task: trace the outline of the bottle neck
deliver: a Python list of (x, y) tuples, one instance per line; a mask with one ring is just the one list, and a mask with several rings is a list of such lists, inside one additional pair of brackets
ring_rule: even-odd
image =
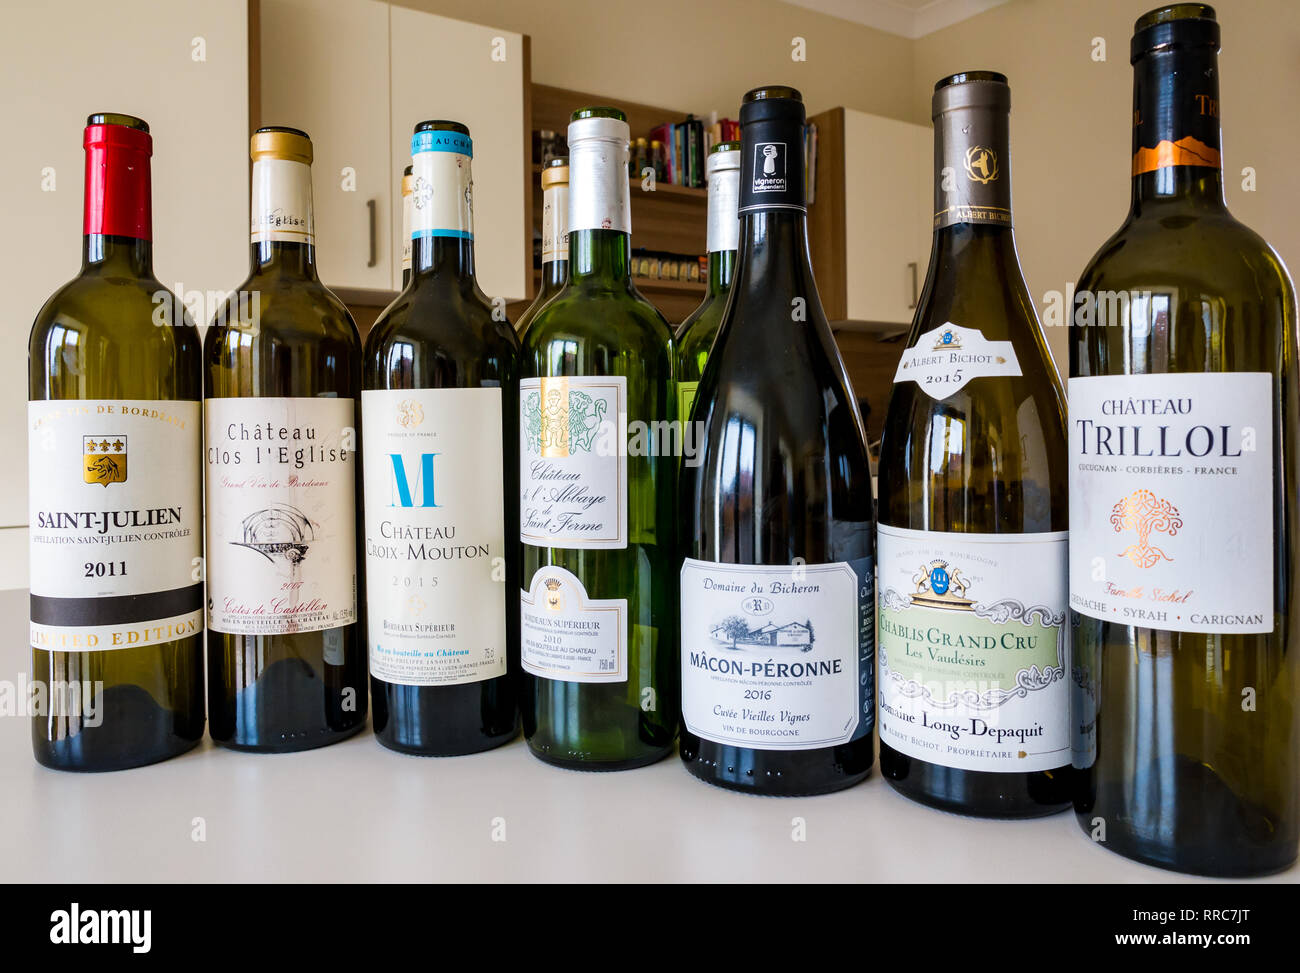
[(964, 98), (954, 96), (945, 90), (936, 93), (934, 103), (935, 154), (934, 175), (934, 227), (938, 233), (947, 228), (974, 225), (1011, 228), (1012, 224), (1009, 153), (1009, 112), (1001, 106), (998, 87), (986, 92), (963, 92)]
[(569, 232), (569, 278), (576, 284), (596, 284), (619, 285), (630, 279), (630, 234), (610, 229), (584, 229)]
[(752, 210), (742, 215), (739, 248), (734, 257), (733, 278), (729, 280), (730, 286), (739, 292), (738, 299), (752, 292), (753, 298), (764, 301), (789, 304), (796, 297), (808, 298), (809, 283), (813, 280), (807, 228), (807, 213), (794, 209)]
[(87, 130), (83, 232), (83, 271), (141, 278), (152, 278), (152, 242), (150, 165), (151, 141), (146, 133), (115, 126), (92, 126)]
[(1132, 166), (1132, 213), (1137, 218), (1146, 207), (1163, 207), (1172, 203), (1186, 208), (1225, 209), (1221, 154), (1222, 145), (1219, 115), (1218, 55), (1214, 45), (1169, 46), (1144, 52), (1134, 61), (1133, 155)]
[(544, 262), (542, 270), (541, 283), (541, 290), (543, 294), (552, 294), (562, 289), (569, 279), (569, 262), (566, 249), (566, 257), (562, 259), (554, 259)]
[[(472, 206), (472, 182), (470, 144), (468, 137), (455, 133), (440, 133), (413, 146), (413, 177), (411, 199), (411, 275), (413, 284), (435, 278), (464, 282), (475, 280)], [(431, 133), (418, 133), (418, 139)]]
[(737, 260), (737, 250), (725, 250), (721, 251), (710, 252), (708, 256), (708, 272), (707, 293), (708, 297), (715, 297), (725, 293), (731, 287)]
[(310, 165), (292, 159), (260, 158), (253, 163), (250, 226), (250, 258), (252, 273), (260, 275), (275, 274), (311, 280), (317, 279), (314, 242), (314, 225)]

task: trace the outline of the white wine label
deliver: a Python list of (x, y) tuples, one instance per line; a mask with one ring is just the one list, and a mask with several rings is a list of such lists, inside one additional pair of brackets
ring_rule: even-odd
[(626, 413), (626, 376), (585, 377), (577, 376), (521, 380), (520, 386), (521, 540), (530, 545), (576, 549), (621, 549), (627, 547), (627, 452), (620, 435), (620, 424)]
[(871, 733), (872, 728), (874, 628), (873, 568), (869, 558), (846, 562), (790, 566), (725, 564), (685, 558), (681, 573), (681, 660), (683, 719), (694, 735), (719, 743), (764, 750), (800, 750), (834, 746)]
[(933, 764), (965, 770), (1020, 773), (1054, 769), (1070, 762), (1066, 611), (1067, 533), (993, 534), (918, 531), (882, 526), (878, 526), (880, 703), (880, 738), (895, 750)]
[(626, 599), (590, 599), (581, 580), (570, 572), (557, 566), (544, 566), (535, 572), (528, 590), (521, 592), (522, 639), (521, 644), (522, 667), (534, 675), (555, 680), (575, 682), (626, 682), (628, 678), (627, 639), (628, 612)]
[(202, 502), (199, 457), (201, 450), (201, 405), (194, 401), (111, 400), (29, 401), (30, 645), (56, 651), (99, 651), (162, 643), (202, 633)]
[(368, 641), (370, 673), (383, 682), (422, 686), (462, 684), (506, 674), (506, 609), (502, 415), (502, 394), (500, 388), (450, 388), (414, 390), (367, 390), (362, 393)]
[(292, 160), (262, 158), (254, 162), (252, 176), (251, 243), (265, 242), (314, 243), (310, 165)]
[(921, 335), (913, 346), (904, 351), (894, 378), (894, 384), (914, 380), (922, 391), (938, 401), (947, 398), (976, 378), (995, 376), (1020, 376), (1022, 372), (1011, 341), (987, 341), (981, 332), (948, 322)]
[(1271, 374), (1218, 372), (1089, 377), (1069, 379), (1070, 603), (1074, 610), (1100, 620), (1159, 630), (1206, 633), (1268, 633), (1274, 631), (1274, 544), (1273, 387)]
[(602, 229), (630, 234), (629, 128), (626, 122), (611, 118), (586, 118), (571, 122), (568, 130), (570, 185), (569, 232)]
[(357, 618), (355, 401), (349, 398), (248, 397), (207, 399), (204, 406), (207, 510), (208, 624), (212, 630), (229, 634), (264, 636), (316, 631), (354, 624)]
[(422, 131), (414, 134), (412, 141), (413, 176), (411, 198), (411, 237), (448, 237), (473, 240), (471, 159), (473, 143), (468, 135), (451, 131)]
[(544, 194), (542, 237), (542, 263), (569, 259), (568, 238), (568, 223), (569, 189), (567, 185), (556, 185), (546, 190)]

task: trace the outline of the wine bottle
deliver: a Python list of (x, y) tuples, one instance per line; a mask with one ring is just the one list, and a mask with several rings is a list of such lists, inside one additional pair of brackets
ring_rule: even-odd
[(411, 276), (412, 258), (412, 239), (411, 234), (412, 202), (413, 167), (408, 165), (404, 169), (401, 184), (402, 210), (402, 283), (403, 289), (408, 284)]
[(672, 582), (675, 456), (659, 434), (674, 416), (672, 335), (663, 317), (637, 291), (630, 278), (630, 207), (627, 162), (629, 129), (621, 110), (590, 107), (574, 113), (570, 127), (569, 282), (537, 315), (523, 337), (520, 397), (520, 498), (521, 502), (523, 725), (532, 752), (545, 761), (574, 769), (619, 770), (651, 763), (670, 753), (678, 722), (675, 586)]
[(366, 713), (365, 656), (358, 600), (360, 466), (357, 439), (357, 411), (361, 385), (360, 338), (346, 307), (319, 280), (315, 257), (311, 188), (312, 145), (306, 134), (289, 127), (261, 127), (252, 138), (251, 275), (218, 311), (205, 337), (205, 433), (208, 593), (208, 707), (212, 739), (234, 749), (267, 752), (297, 751), (335, 742), (362, 728)]
[(722, 787), (770, 795), (819, 794), (864, 780), (873, 764), (874, 684), (874, 511), (864, 425), (816, 288), (810, 261), (805, 200), (804, 109), (800, 93), (791, 87), (771, 86), (747, 92), (741, 107), (740, 233), (735, 280), (697, 392), (692, 421), (701, 428), (698, 464), (687, 460), (681, 467), (681, 665), (683, 720), (680, 757), (691, 774)]
[(926, 281), (895, 377), (881, 444), (878, 506), (880, 763), (882, 776), (907, 797), (953, 812), (998, 817), (1024, 817), (1063, 811), (1071, 801), (1068, 682), (1066, 441), (1064, 395), (1019, 265), (1012, 229), (1009, 144), (1010, 91), (1003, 74), (974, 70), (938, 81), (931, 106), (935, 127), (935, 233)]
[(701, 375), (725, 308), (734, 272), (740, 225), (737, 212), (740, 172), (740, 142), (722, 142), (714, 146), (707, 160), (708, 182), (707, 232), (708, 278), (706, 294), (701, 304), (681, 323), (676, 333), (678, 353), (678, 411), (682, 421), (688, 421)]
[(152, 141), (146, 122), (132, 116), (102, 112), (87, 119), (82, 272), (48, 299), (34, 320), (29, 343), (29, 492), (31, 681), (44, 687), (44, 705), (32, 713), (32, 739), (36, 760), (47, 767), (84, 771), (116, 770), (160, 761), (194, 747), (204, 728), (202, 587), (201, 392), (200, 342), (181, 302), (156, 279), (152, 268), (150, 164)]
[(1072, 694), (1078, 822), (1105, 848), (1154, 865), (1206, 875), (1243, 876), (1279, 870), (1296, 860), (1300, 825), (1300, 669), (1295, 558), (1297, 503), (1297, 323), (1294, 287), (1281, 260), (1258, 235), (1232, 218), (1224, 200), (1218, 81), (1220, 31), (1212, 7), (1180, 3), (1151, 11), (1137, 20), (1131, 50), (1134, 75), (1132, 191), (1129, 217), (1092, 259), (1077, 285), (1070, 331), (1070, 597), (1075, 617)]
[(366, 339), (363, 414), (368, 641), (375, 735), (384, 746), (407, 753), (437, 756), (478, 752), (507, 742), (518, 733), (518, 576), (516, 483), (518, 342), (510, 322), (496, 312), (475, 281), (470, 133), (463, 123), (437, 120), (418, 123), (413, 133), (413, 273), (402, 293), (378, 318)]
[(542, 249), (542, 264), (541, 285), (535, 299), (520, 316), (515, 326), (521, 336), (539, 311), (548, 301), (562, 290), (568, 279), (569, 257), (568, 240), (569, 173), (567, 156), (551, 158), (543, 167), (541, 177), (543, 194)]

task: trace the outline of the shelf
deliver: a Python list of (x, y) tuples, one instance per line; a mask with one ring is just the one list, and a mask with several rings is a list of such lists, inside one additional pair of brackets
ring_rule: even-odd
[[(286, 755), (244, 754), (216, 747), (207, 739), (188, 754), (152, 766), (108, 774), (73, 774), (41, 768), (32, 757), (28, 719), (0, 719), (0, 761), (6, 769), (6, 800), (0, 803), (0, 854), (11, 877), (26, 882), (430, 882), (605, 881), (654, 882), (925, 881), (982, 885), (988, 882), (1190, 882), (1196, 879), (1137, 864), (1099, 848), (1081, 832), (1072, 813), (1019, 822), (978, 820), (929, 810), (899, 796), (878, 774), (848, 791), (817, 798), (760, 799), (711, 787), (689, 776), (675, 755), (647, 768), (619, 773), (578, 773), (550, 767), (533, 757), (522, 739), (481, 755), (436, 759), (400, 755), (380, 747), (368, 726), (349, 740), (321, 749)], [(0, 679), (29, 671), (25, 590), (0, 592), (0, 616), (9, 635), (0, 649)], [(206, 841), (189, 840), (197, 816), (205, 821)], [(1295, 868), (1264, 881), (1294, 884), (1300, 871)], [(806, 840), (792, 840), (795, 818), (805, 821)]]

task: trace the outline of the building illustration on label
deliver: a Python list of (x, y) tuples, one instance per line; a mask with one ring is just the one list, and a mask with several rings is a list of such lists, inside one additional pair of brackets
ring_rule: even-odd
[(958, 568), (951, 568), (946, 560), (937, 559), (921, 567), (919, 572), (911, 579), (917, 590), (911, 595), (912, 604), (949, 610), (973, 610), (974, 602), (964, 597), (969, 586)]
[(813, 649), (814, 632), (811, 620), (795, 621), (780, 625), (770, 622), (755, 627), (744, 617), (732, 614), (724, 618), (710, 629), (710, 637), (714, 641), (734, 649), (744, 646), (794, 648), (807, 653)]
[(270, 507), (254, 512), (242, 521), (243, 541), (230, 541), (233, 546), (246, 548), (255, 551), (273, 563), (280, 562), (294, 569), (305, 559), (311, 544), (316, 538), (316, 524), (301, 511), (289, 504), (275, 504)]
[(566, 400), (558, 387), (546, 390), (546, 400), (543, 406), (540, 392), (532, 392), (526, 397), (524, 413), (529, 450), (548, 457), (569, 456), (579, 451), (590, 452), (596, 435), (607, 412), (608, 404), (604, 399), (596, 399), (583, 392), (571, 389)]
[(985, 185), (998, 179), (1000, 174), (997, 154), (993, 150), (983, 146), (973, 145), (966, 152), (964, 158), (964, 167), (970, 179)]
[(1151, 568), (1162, 560), (1174, 561), (1173, 557), (1148, 541), (1153, 531), (1175, 536), (1183, 525), (1179, 510), (1167, 500), (1159, 498), (1150, 490), (1138, 489), (1113, 506), (1109, 522), (1117, 533), (1136, 531), (1139, 542), (1131, 545), (1119, 554), (1139, 568)]
[(106, 488), (111, 483), (118, 483), (127, 481), (127, 437), (123, 435), (109, 436), (83, 436), (83, 477), (85, 483), (102, 485)]

